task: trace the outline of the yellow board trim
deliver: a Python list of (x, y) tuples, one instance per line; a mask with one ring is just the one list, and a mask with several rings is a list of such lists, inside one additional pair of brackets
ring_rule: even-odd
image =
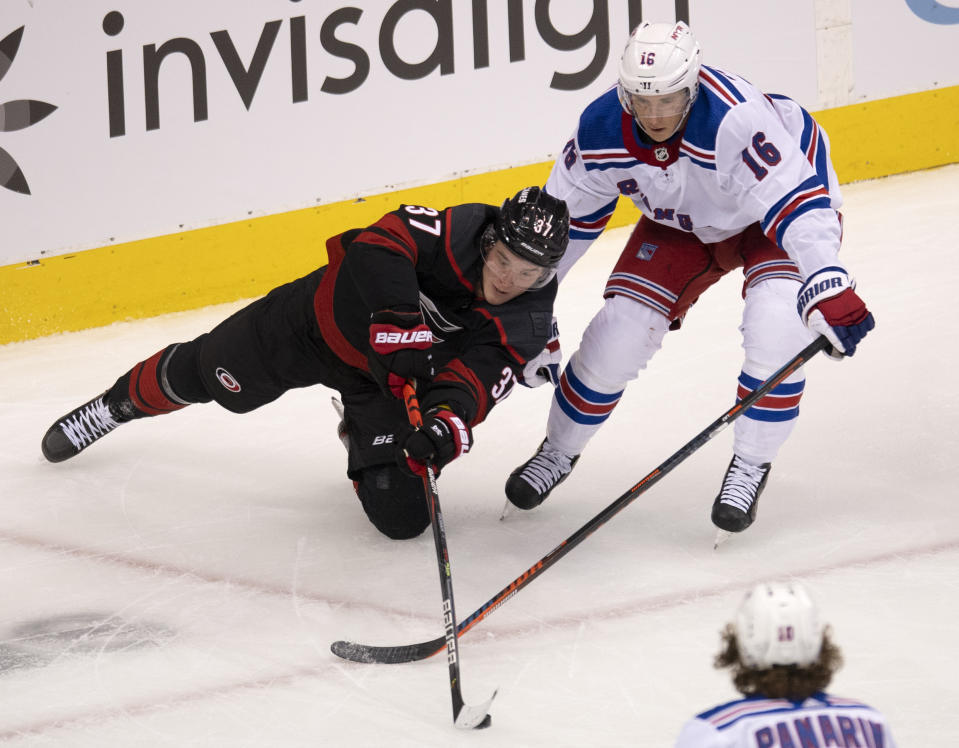
[(814, 117), (826, 131), (830, 139), (833, 161), (840, 183), (846, 183), (924, 169), (959, 162), (959, 86), (955, 86), (815, 112)]
[[(500, 203), (504, 197), (527, 185), (545, 183), (553, 162), (547, 162), (464, 176), (449, 181), (274, 215), (0, 267), (0, 344), (259, 296), (278, 285), (298, 277), (326, 263), (324, 239), (350, 228), (368, 225), (401, 203), (443, 206), (466, 202)], [(814, 115), (830, 136), (834, 165), (841, 182), (845, 183), (959, 162), (959, 90), (958, 86), (826, 110)], [(622, 226), (636, 221), (639, 214), (631, 202), (623, 197), (609, 227)]]

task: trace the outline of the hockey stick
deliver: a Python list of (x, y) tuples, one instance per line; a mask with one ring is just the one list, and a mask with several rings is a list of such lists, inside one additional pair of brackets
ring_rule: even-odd
[[(824, 336), (820, 336), (769, 377), (756, 389), (736, 404), (627, 491), (495, 595), (487, 602), (459, 624), (458, 634), (463, 634), (539, 576), (610, 519), (665, 476), (815, 355), (830, 344)], [(357, 662), (370, 663), (401, 663), (421, 660), (436, 654), (444, 648), (444, 637), (410, 645), (388, 646), (375, 646), (343, 641), (334, 642), (330, 649), (339, 657)]]
[[(442, 593), (445, 634), (440, 640), (441, 646), (447, 652), (454, 724), (458, 728), (468, 729), (473, 728), (479, 729), (489, 727), (492, 719), (488, 712), (496, 691), (481, 705), (474, 707), (465, 704), (461, 692), (458, 638), (458, 630), (455, 613), (450, 562), (443, 518), (438, 496), (433, 465), (427, 461), (423, 481), (432, 527)], [(410, 424), (415, 428), (422, 427), (422, 418), (414, 386), (410, 381), (403, 385), (404, 399)]]

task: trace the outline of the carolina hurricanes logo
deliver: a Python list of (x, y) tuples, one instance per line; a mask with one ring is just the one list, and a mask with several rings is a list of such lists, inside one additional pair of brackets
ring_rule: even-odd
[(237, 381), (227, 370), (222, 367), (218, 367), (215, 372), (217, 378), (223, 387), (229, 391), (235, 393), (241, 392), (241, 386)]

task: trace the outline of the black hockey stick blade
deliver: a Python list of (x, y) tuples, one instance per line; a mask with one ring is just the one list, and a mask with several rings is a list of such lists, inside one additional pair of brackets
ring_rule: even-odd
[[(379, 647), (340, 640), (331, 644), (331, 651), (340, 658), (350, 661), (365, 664), (393, 664), (406, 663), (425, 659), (447, 649), (445, 638), (440, 637), (429, 642), (412, 645), (389, 647)], [(472, 706), (460, 701), (459, 708), (454, 718), (454, 726), (463, 729), (483, 729), (490, 726), (492, 721), (488, 711), (498, 691), (494, 692), (482, 705)]]
[(440, 652), (446, 648), (444, 636), (430, 641), (417, 644), (396, 646), (375, 646), (340, 640), (333, 642), (330, 648), (333, 654), (343, 659), (359, 663), (370, 664), (376, 663), (389, 664), (405, 663), (425, 659)]
[[(812, 358), (831, 344), (824, 336), (820, 336), (798, 353), (752, 392), (734, 405), (712, 423), (565, 540), (456, 626), (456, 635), (461, 635), (502, 605), (604, 524), (734, 421), (748, 409)], [(446, 638), (440, 637), (429, 641), (399, 646), (377, 646), (341, 641), (336, 642), (330, 647), (334, 654), (354, 662), (394, 664), (425, 659), (446, 649)]]

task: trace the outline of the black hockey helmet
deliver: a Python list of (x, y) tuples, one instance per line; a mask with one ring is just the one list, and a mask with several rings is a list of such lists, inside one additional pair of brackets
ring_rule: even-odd
[(538, 187), (532, 186), (519, 191), (514, 197), (506, 199), (494, 224), (496, 236), (514, 253), (520, 257), (545, 268), (556, 268), (568, 245), (570, 220), (567, 206), (565, 202), (550, 195)]

